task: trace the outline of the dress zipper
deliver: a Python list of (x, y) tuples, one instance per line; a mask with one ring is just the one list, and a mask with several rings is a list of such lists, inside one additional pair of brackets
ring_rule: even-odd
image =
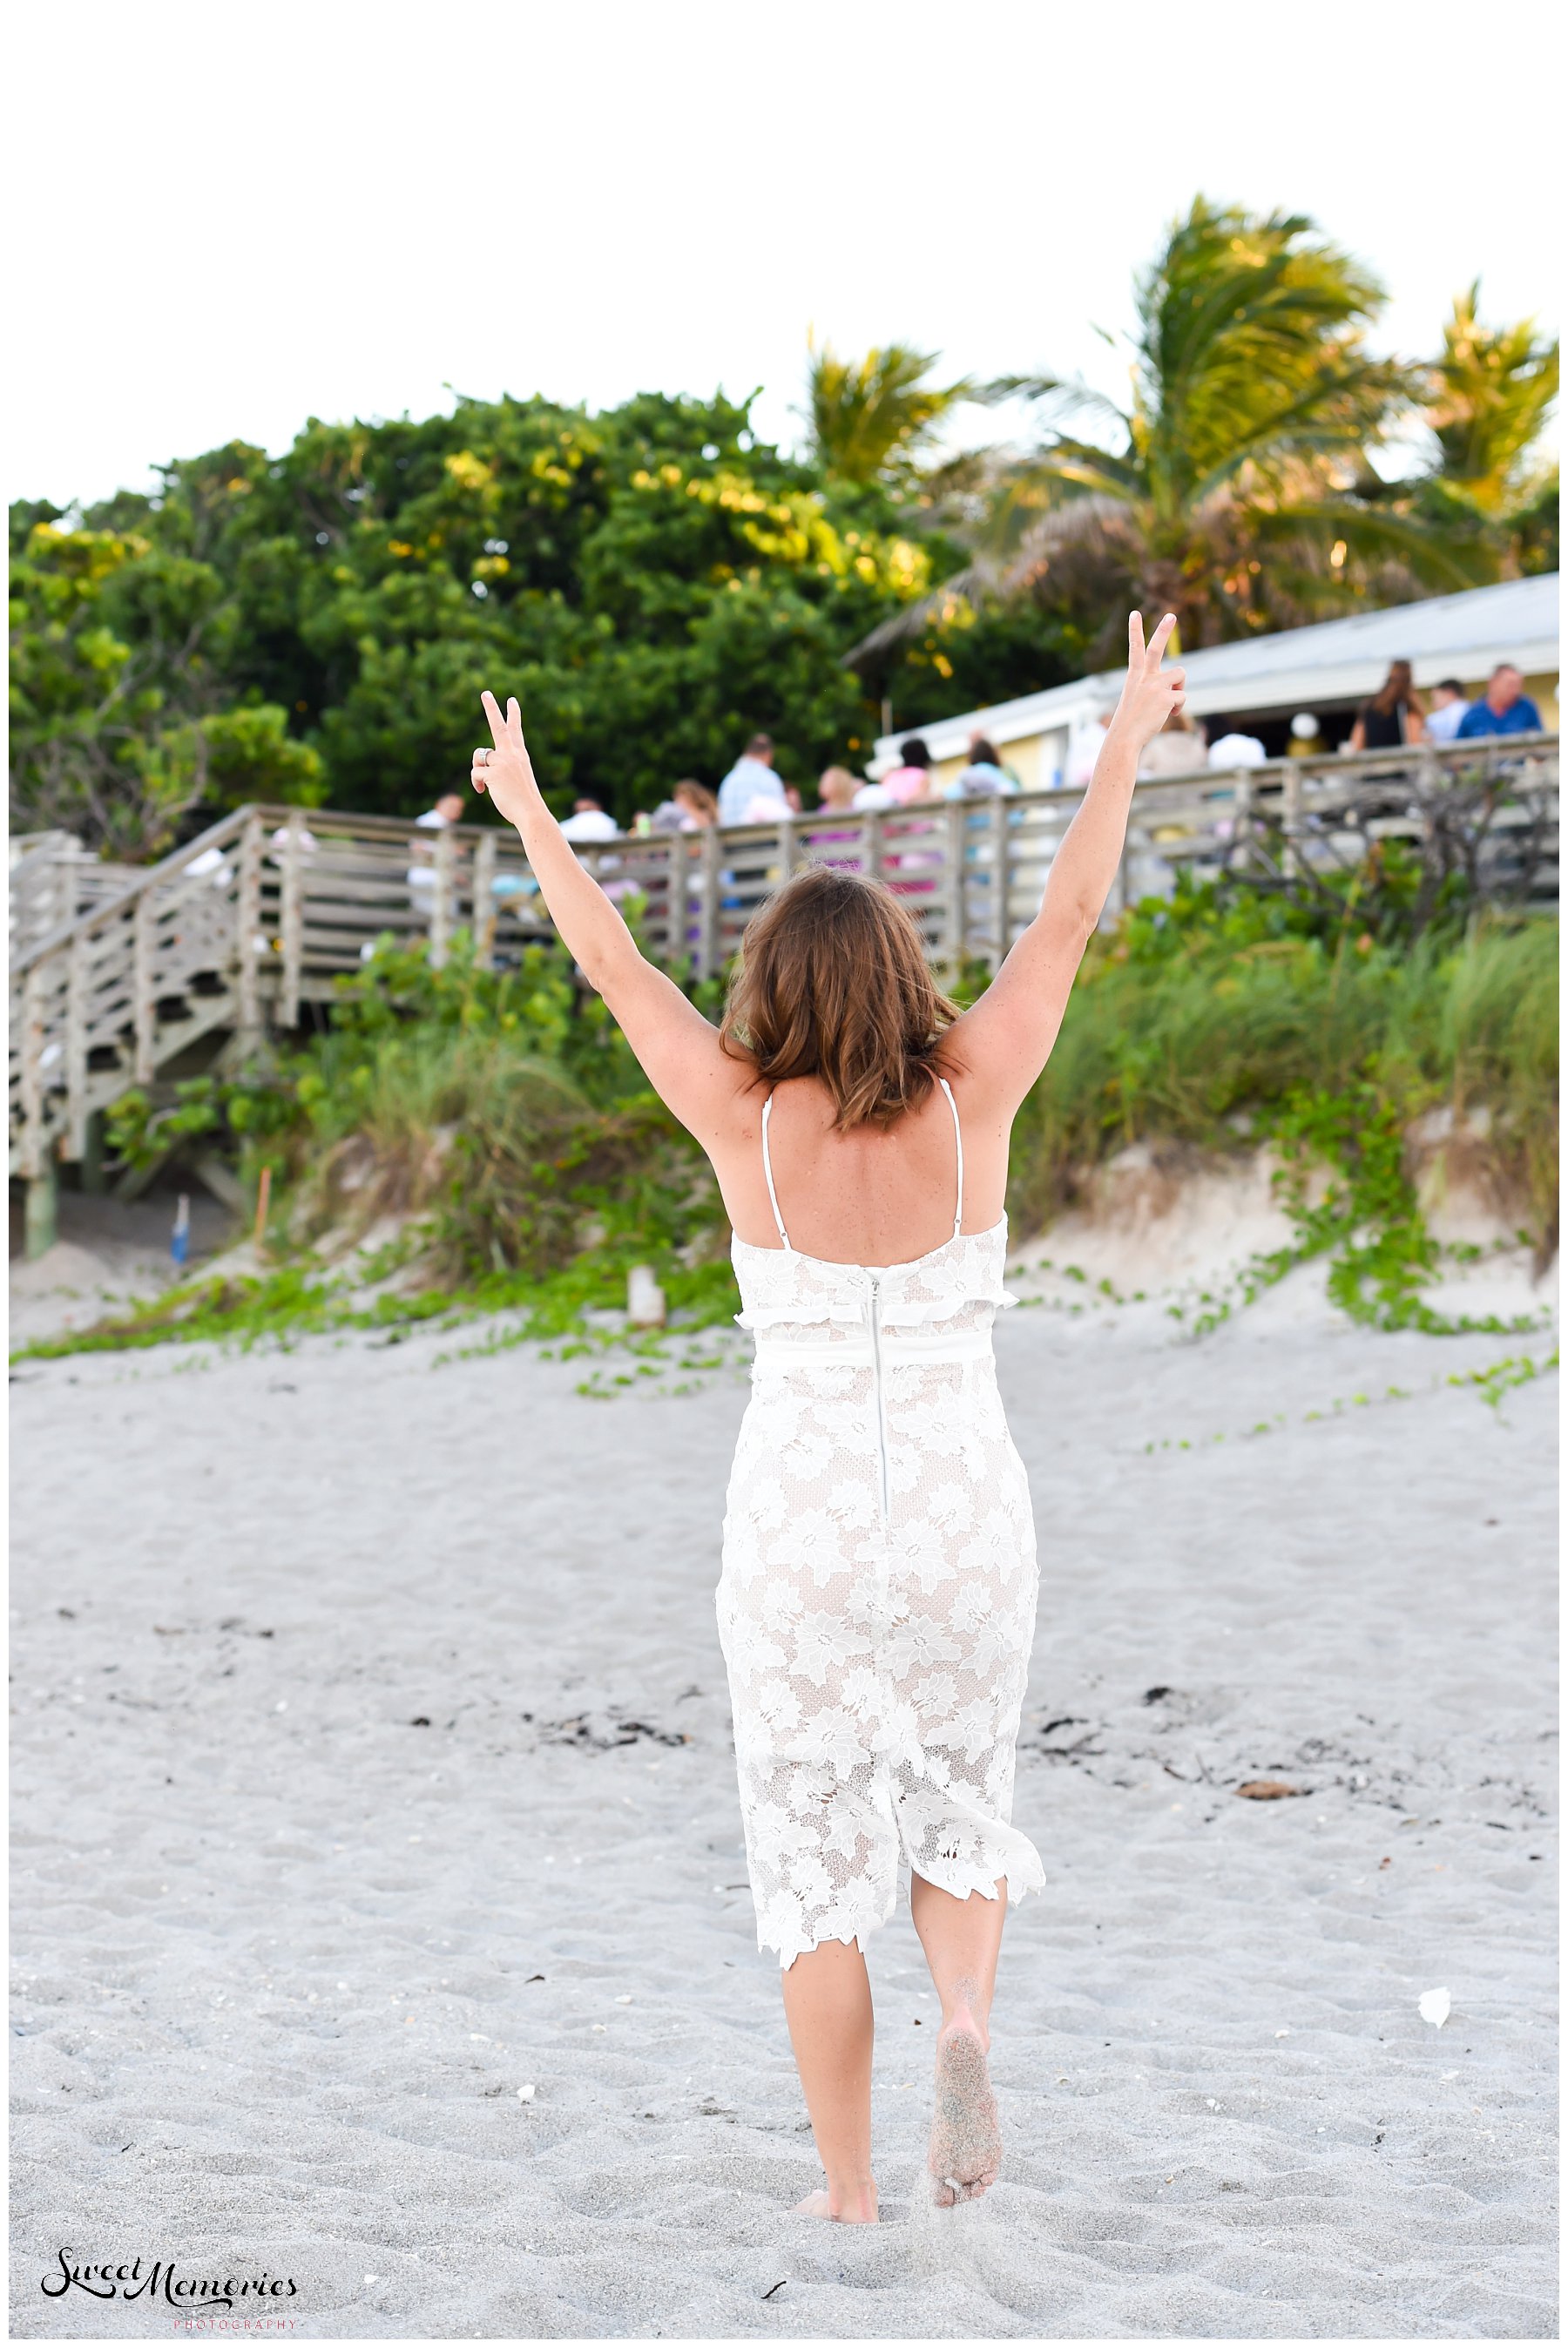
[(889, 1514), (888, 1471), (882, 1367), (880, 1349), (879, 1299), (880, 1282), (876, 1275), (868, 1275), (870, 1294), (869, 1314), (873, 1357), (874, 1388), (879, 1460), (879, 1488), (883, 1522), (886, 1529)]

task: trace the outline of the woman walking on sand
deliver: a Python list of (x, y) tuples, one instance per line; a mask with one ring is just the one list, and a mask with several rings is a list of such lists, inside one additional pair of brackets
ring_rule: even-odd
[(554, 923), (671, 1109), (710, 1155), (734, 1232), (733, 1259), (757, 1359), (728, 1493), (718, 1614), (731, 1684), (743, 1812), (760, 1941), (780, 1954), (785, 2013), (826, 2182), (801, 2208), (826, 2219), (875, 2221), (870, 2100), (873, 2013), (863, 1946), (895, 1908), (900, 1861), (911, 1869), (911, 1911), (942, 2006), (929, 2164), (938, 2202), (977, 2198), (997, 2178), (1001, 2150), (988, 2072), (989, 2021), (1006, 1904), (1044, 1882), (1039, 1854), (1010, 1821), (1015, 1741), (1033, 1630), (1037, 1575), (1029, 1491), (998, 1397), (990, 1339), (1006, 1253), (1005, 1188), (1010, 1124), (1052, 1049), (1077, 969), (1117, 870), (1140, 754), (1182, 702), (1183, 672), (1160, 668), (1174, 619), (1163, 619), (1148, 648), (1132, 613), (1128, 676), (1085, 798), (1055, 857), (1042, 905), (980, 1000), (962, 1016), (934, 989), (915, 923), (891, 891), (852, 872), (810, 866), (778, 890), (749, 923), (722, 1032), (641, 955), (618, 911), (579, 862), (538, 792), (517, 707), (483, 696), (494, 746), (475, 752), (473, 781), (518, 828)]

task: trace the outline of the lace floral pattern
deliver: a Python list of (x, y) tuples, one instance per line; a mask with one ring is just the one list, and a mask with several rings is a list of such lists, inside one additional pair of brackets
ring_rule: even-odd
[(825, 1940), (863, 1940), (895, 1910), (899, 1862), (960, 1898), (1005, 1879), (1013, 1900), (1045, 1881), (1038, 1852), (1010, 1823), (1015, 1742), (1035, 1618), (1037, 1571), (1030, 1492), (997, 1393), (990, 1330), (1004, 1305), (1005, 1221), (899, 1267), (855, 1267), (734, 1242), (744, 1325), (757, 1334), (753, 1385), (729, 1486), (717, 1615), (732, 1691), (743, 1812), (761, 1946), (776, 1948), (783, 1966)]

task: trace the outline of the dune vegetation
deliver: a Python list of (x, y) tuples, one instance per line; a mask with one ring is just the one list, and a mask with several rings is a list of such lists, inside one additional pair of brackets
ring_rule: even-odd
[[(515, 971), (480, 970), (462, 942), (443, 969), (389, 943), (343, 992), (323, 1031), (237, 1072), (183, 1082), (171, 1103), (132, 1093), (111, 1119), (111, 1149), (125, 1168), (176, 1169), (220, 1154), (252, 1199), (268, 1168), (272, 1208), (261, 1258), (193, 1281), (100, 1330), (52, 1341), (62, 1348), (271, 1334), (516, 1311), (518, 1333), (589, 1340), (588, 1314), (624, 1307), (630, 1267), (647, 1264), (664, 1291), (672, 1323), (700, 1330), (736, 1309), (723, 1208), (705, 1159), (657, 1099), (603, 1004), (577, 986), (565, 952), (531, 947)], [(1016, 1126), (1009, 1209), (1016, 1239), (1035, 1235), (1086, 1194), (1099, 1168), (1134, 1141), (1214, 1159), (1270, 1143), (1296, 1234), (1292, 1247), (1253, 1269), (1248, 1293), (1314, 1254), (1329, 1258), (1331, 1293), (1349, 1313), (1385, 1325), (1446, 1326), (1420, 1299), (1440, 1256), (1420, 1210), (1407, 1138), (1414, 1120), (1451, 1108), (1499, 1210), (1542, 1262), (1556, 1247), (1556, 922), (1476, 912), (1407, 936), (1386, 893), (1332, 923), (1252, 891), (1207, 889), (1140, 905), (1091, 945), (1055, 1054)], [(693, 992), (711, 1016), (721, 1004), (718, 985)], [(970, 999), (987, 981), (976, 969), (958, 991)]]

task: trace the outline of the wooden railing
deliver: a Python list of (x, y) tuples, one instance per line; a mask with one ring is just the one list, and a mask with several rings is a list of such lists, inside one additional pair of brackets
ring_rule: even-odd
[[(133, 1086), (178, 1072), (183, 1056), (220, 1030), (243, 1055), (272, 1027), (288, 1030), (365, 961), (379, 938), (422, 939), (437, 963), (463, 927), (483, 964), (507, 964), (552, 931), (516, 834), (490, 826), (427, 830), (400, 819), (285, 808), (242, 808), (152, 869), (108, 876), (117, 892), (27, 941), (12, 963), (11, 1170), (34, 1180), (87, 1153), (93, 1117)], [(1537, 736), (1197, 775), (1139, 784), (1109, 921), (1135, 898), (1170, 892), (1177, 869), (1306, 892), (1365, 862), (1370, 842), (1400, 839), (1419, 854), (1431, 884), (1456, 870), (1485, 899), (1549, 906), (1557, 901), (1557, 737)], [(803, 861), (819, 860), (878, 875), (898, 892), (920, 926), (932, 963), (947, 972), (973, 958), (992, 968), (1038, 909), (1052, 858), (1082, 796), (1076, 789), (957, 802), (581, 844), (578, 853), (610, 893), (636, 907), (649, 952), (706, 977), (727, 963), (754, 908)]]
[(100, 861), (70, 832), (56, 830), (13, 836), (10, 844), (9, 905), (9, 956), (13, 962), (57, 930), (119, 894), (139, 877), (134, 868)]
[[(1484, 900), (1550, 905), (1557, 901), (1557, 737), (1535, 736), (1434, 749), (1298, 761), (1141, 782), (1134, 794), (1124, 855), (1104, 918), (1108, 925), (1139, 897), (1169, 895), (1180, 868), (1200, 879), (1241, 878), (1305, 895), (1364, 865), (1372, 842), (1401, 840), (1417, 855), (1430, 887), (1456, 872)], [(652, 949), (708, 976), (727, 964), (755, 907), (803, 861), (837, 863), (880, 877), (901, 896), (921, 928), (931, 962), (948, 972), (973, 959), (993, 969), (1038, 910), (1055, 852), (1084, 795), (1077, 789), (948, 802), (854, 815), (815, 814), (671, 839), (623, 839), (579, 850), (606, 888), (638, 895)]]

